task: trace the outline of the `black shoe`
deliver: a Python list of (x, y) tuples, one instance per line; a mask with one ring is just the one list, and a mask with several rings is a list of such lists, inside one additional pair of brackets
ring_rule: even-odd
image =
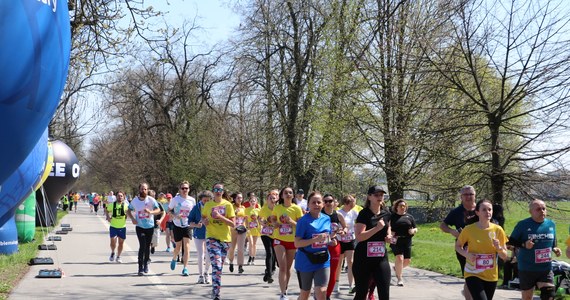
[(151, 247), (150, 252), (152, 254), (156, 253), (155, 252), (155, 247)]
[(234, 272), (234, 267), (233, 263), (230, 263), (229, 266), (229, 270), (230, 272)]
[(238, 273), (241, 274), (245, 271), (244, 270), (241, 264), (240, 266), (239, 264), (238, 269)]
[(272, 279), (271, 274), (268, 278), (267, 282), (269, 283), (273, 283), (274, 280)]
[(142, 268), (139, 268), (138, 272), (138, 276), (143, 276), (144, 275), (143, 270)]
[(145, 265), (143, 271), (145, 274), (149, 272), (148, 265)]
[(266, 272), (265, 273), (263, 277), (263, 281), (266, 282), (267, 282), (270, 275)]

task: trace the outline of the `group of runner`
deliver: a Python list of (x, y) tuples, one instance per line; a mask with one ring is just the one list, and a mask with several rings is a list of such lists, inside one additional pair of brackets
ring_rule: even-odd
[[(493, 217), (493, 210), (497, 208), (487, 199), (476, 201), (475, 189), (471, 186), (466, 186), (461, 189), (461, 205), (450, 212), (440, 226), (443, 231), (452, 235), (456, 238), (455, 249), (460, 266), (465, 279), (465, 286), (462, 292), (465, 299), (486, 300), (492, 299), (497, 285), (499, 258), (504, 261), (508, 260), (507, 244), (516, 249), (516, 256), (518, 263), (518, 273), (523, 300), (529, 300), (533, 298), (535, 287), (539, 289), (541, 300), (550, 300), (555, 298), (555, 286), (552, 268), (552, 261), (553, 255), (560, 256), (562, 252), (557, 243), (555, 222), (547, 218), (547, 208), (543, 200), (535, 199), (528, 205), (530, 217), (518, 222), (508, 238), (503, 229)], [(570, 236), (566, 242), (567, 247), (566, 254), (570, 258)]]

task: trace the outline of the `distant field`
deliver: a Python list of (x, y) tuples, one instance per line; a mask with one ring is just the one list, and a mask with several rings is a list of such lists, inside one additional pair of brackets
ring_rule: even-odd
[[(420, 224), (418, 234), (413, 238), (412, 259), (411, 266), (418, 268), (430, 270), (441, 273), (461, 277), (459, 265), (456, 259), (454, 248), (454, 239), (451, 235), (443, 233), (439, 228), (439, 222)], [(569, 234), (570, 218), (570, 202), (548, 202), (548, 217), (554, 220), (556, 224), (558, 245), (562, 250), (562, 256), (555, 259), (570, 262), (570, 260), (564, 254), (566, 248), (565, 241)], [(505, 229), (507, 236), (511, 233), (517, 222), (529, 216), (527, 204), (520, 202), (510, 202), (505, 205)], [(410, 202), (409, 206), (418, 205), (421, 203)], [(390, 255), (390, 260), (393, 261), (393, 255)], [(501, 284), (502, 280), (501, 278), (498, 283)]]

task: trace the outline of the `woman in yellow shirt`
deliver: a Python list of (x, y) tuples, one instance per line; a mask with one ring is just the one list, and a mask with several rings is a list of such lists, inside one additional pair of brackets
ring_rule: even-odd
[(247, 237), (249, 244), (249, 257), (247, 265), (255, 265), (256, 248), (257, 242), (261, 234), (260, 231), (261, 226), (259, 222), (259, 216), (260, 208), (257, 203), (257, 197), (254, 196), (249, 199), (250, 206), (246, 208), (245, 212), (247, 217)]
[(269, 192), (267, 196), (267, 200), (265, 204), (261, 209), (259, 213), (259, 219), (262, 226), (261, 231), (261, 239), (263, 243), (266, 253), (265, 264), (266, 267), (265, 272), (263, 279), (265, 282), (272, 283), (273, 281), (272, 277), (274, 272), (276, 268), (276, 258), (275, 251), (273, 247), (273, 243), (274, 229), (273, 225), (268, 221), (270, 219), (273, 210), (278, 200), (279, 194), (279, 190), (276, 189)]
[(234, 265), (233, 263), (235, 255), (236, 247), (237, 249), (237, 253), (238, 273), (243, 273), (244, 271), (243, 267), (244, 261), (244, 251), (246, 236), (247, 229), (246, 222), (247, 218), (245, 210), (245, 206), (242, 204), (243, 200), (243, 196), (241, 192), (237, 192), (230, 195), (232, 199), (236, 217), (235, 220), (235, 225), (231, 232), (231, 243), (230, 248), (228, 252), (229, 266), (229, 271), (232, 272), (234, 271)]
[(290, 270), (294, 260), (296, 252), (296, 248), (294, 244), (296, 226), (297, 222), (303, 215), (302, 209), (293, 202), (294, 193), (292, 188), (286, 187), (281, 190), (279, 196), (279, 204), (275, 206), (272, 212), (271, 221), (275, 229), (274, 234), (274, 241), (273, 246), (276, 254), (276, 258), (279, 266), (279, 284), (281, 292), (280, 300), (287, 300), (287, 288), (291, 274)]
[[(506, 245), (507, 239), (506, 235), (501, 227), (491, 222), (493, 211), (493, 204), (488, 200), (484, 199), (477, 202), (475, 212), (479, 220), (475, 223), (466, 226), (461, 232), (457, 240), (455, 247), (456, 251), (466, 258), (466, 264), (464, 270), (465, 281), (468, 289), (474, 300), (492, 300), (495, 291), (498, 279), (497, 256), (504, 260), (508, 259)], [(464, 248), (467, 243), (468, 247)]]

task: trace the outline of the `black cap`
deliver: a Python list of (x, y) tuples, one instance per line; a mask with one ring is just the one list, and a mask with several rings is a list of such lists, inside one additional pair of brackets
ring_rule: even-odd
[(297, 194), (304, 194), (304, 190), (302, 189), (298, 189), (297, 192)]
[(387, 193), (384, 189), (383, 187), (376, 185), (369, 187), (368, 192), (367, 194), (370, 195), (375, 194), (381, 192), (385, 194)]

